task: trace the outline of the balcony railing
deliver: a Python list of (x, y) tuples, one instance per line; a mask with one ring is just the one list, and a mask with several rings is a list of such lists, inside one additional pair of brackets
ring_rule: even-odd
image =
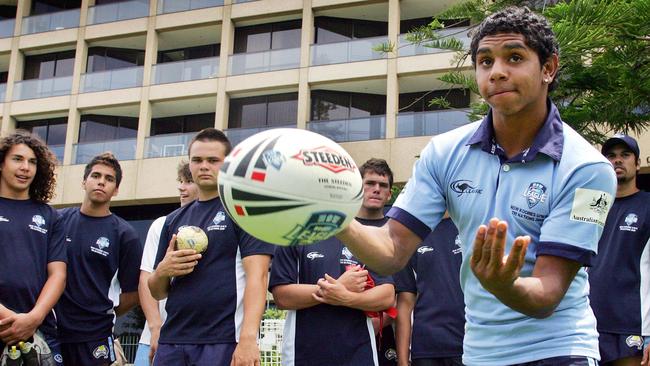
[(449, 131), (471, 122), (468, 113), (471, 109), (462, 109), (458, 110), (446, 110), (422, 112), (399, 113), (397, 117), (397, 137), (425, 136), (436, 135)]
[(337, 142), (361, 141), (379, 139), (384, 139), (386, 123), (385, 115), (378, 115), (366, 117), (342, 120), (322, 121), (312, 121), (307, 124), (307, 128), (311, 131), (321, 134)]
[(116, 69), (106, 71), (87, 73), (81, 75), (81, 92), (83, 93), (138, 87), (142, 85), (143, 73), (143, 66), (138, 66), (136, 67), (132, 67)]
[(90, 7), (88, 11), (88, 24), (97, 24), (144, 17), (148, 16), (149, 12), (149, 0), (131, 0), (114, 3), (104, 4)]
[(271, 129), (278, 128), (296, 128), (296, 124), (295, 123), (291, 124), (275, 126), (270, 126), (250, 128), (230, 128), (224, 131), (233, 147), (235, 146), (247, 138), (259, 132)]
[(7, 19), (0, 21), (0, 38), (5, 38), (12, 37), (14, 33), (15, 21), (15, 19)]
[(0, 84), (0, 103), (4, 103), (5, 102), (6, 92), (6, 83), (2, 83), (4, 84)]
[[(432, 54), (446, 52), (450, 50), (429, 47), (425, 46), (426, 42), (422, 44), (410, 44), (407, 40), (407, 34), (401, 34), (399, 37), (399, 43), (398, 52), (399, 56), (409, 56), (427, 54)], [(453, 28), (449, 28), (443, 29), (438, 32), (441, 37), (455, 38), (463, 43), (464, 48), (468, 49), (472, 40), (467, 36), (468, 27), (455, 27)]]
[(157, 64), (153, 66), (153, 79), (152, 84), (158, 84), (171, 83), (216, 77), (219, 64), (219, 57), (204, 58)]
[(57, 145), (48, 145), (49, 150), (56, 156), (59, 165), (63, 164), (64, 151), (65, 145), (63, 144), (59, 144)]
[(128, 138), (130, 139), (108, 140), (109, 141), (77, 143), (73, 145), (73, 160), (74, 164), (86, 164), (94, 157), (104, 152), (109, 151), (113, 153), (118, 160), (135, 160), (136, 138)]
[(145, 139), (145, 158), (153, 158), (164, 157), (179, 156), (187, 154), (187, 148), (191, 139), (195, 136), (197, 132), (191, 132), (189, 133), (173, 134), (150, 136)]
[(264, 72), (278, 70), (297, 68), (300, 66), (300, 48), (291, 48), (289, 49), (281, 49), (250, 53), (244, 53), (234, 54), (229, 57), (229, 75), (234, 75)]
[(158, 0), (158, 14), (170, 13), (212, 7), (223, 6), (224, 2), (223, 0)]
[(387, 42), (387, 36), (367, 38), (344, 42), (321, 44), (315, 44), (311, 45), (311, 66), (332, 64), (381, 59), (386, 57), (385, 53), (373, 51), (373, 47)]
[(13, 100), (20, 100), (40, 98), (64, 95), (70, 94), (72, 83), (72, 76), (64, 76), (45, 79), (32, 79), (14, 82), (14, 93)]
[(69, 10), (26, 17), (23, 19), (22, 28), (22, 33), (23, 35), (50, 31), (69, 28), (75, 28), (79, 26), (80, 10), (79, 8)]

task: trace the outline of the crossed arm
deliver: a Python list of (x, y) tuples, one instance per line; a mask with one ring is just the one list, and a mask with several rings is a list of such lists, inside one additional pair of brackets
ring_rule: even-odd
[(47, 268), (48, 278), (39, 296), (33, 309), (27, 313), (16, 313), (5, 307), (0, 304), (0, 338), (4, 342), (10, 345), (28, 339), (33, 335), (57, 302), (64, 290), (66, 278), (66, 263), (57, 261), (48, 263)]
[[(520, 277), (520, 271), (523, 266), (527, 247), (531, 239), (527, 236), (516, 237), (508, 256), (504, 256), (508, 224), (494, 217), (487, 225), (481, 225), (477, 230), (473, 246), (473, 253), (470, 264), (472, 271), (484, 288), (512, 309), (531, 317), (542, 318), (550, 316), (564, 296), (581, 265), (577, 262), (560, 257), (548, 256), (538, 256), (531, 277)], [(417, 235), (401, 223), (391, 219), (381, 228), (364, 226), (353, 221), (348, 227), (337, 235), (356, 257), (373, 269), (382, 273), (393, 273), (404, 266), (421, 241)]]

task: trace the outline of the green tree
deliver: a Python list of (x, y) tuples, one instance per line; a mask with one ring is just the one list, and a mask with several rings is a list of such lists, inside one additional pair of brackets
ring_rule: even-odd
[[(551, 1), (526, 1), (504, 0), (499, 1), (469, 0), (458, 4), (437, 15), (429, 25), (411, 31), (407, 38), (410, 42), (432, 47), (457, 51), (456, 68), (438, 78), (454, 87), (462, 87), (478, 94), (474, 78), (463, 73), (470, 61), (468, 51), (452, 36), (441, 37), (438, 32), (443, 26), (443, 19), (447, 25), (455, 21), (470, 19), (473, 28), (491, 13), (512, 5), (526, 6), (544, 15), (551, 24), (560, 46), (560, 64), (559, 85), (551, 95), (564, 120), (591, 142), (602, 142), (606, 135), (614, 131), (634, 132), (638, 133), (646, 129), (650, 123), (650, 0), (575, 0), (563, 2)], [(486, 113), (488, 108), (484, 101), (471, 105), (475, 117)], [(444, 106), (448, 105), (444, 98), (435, 98), (430, 103)], [(394, 45), (383, 45), (383, 51), (393, 51)]]

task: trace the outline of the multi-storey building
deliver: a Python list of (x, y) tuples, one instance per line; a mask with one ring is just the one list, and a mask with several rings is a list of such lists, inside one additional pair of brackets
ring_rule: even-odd
[[(130, 220), (150, 220), (177, 207), (175, 167), (187, 154), (187, 142), (202, 128), (213, 126), (223, 130), (235, 142), (266, 128), (289, 127), (313, 130), (339, 141), (359, 163), (370, 157), (386, 158), (393, 168), (398, 182), (407, 180), (418, 154), (431, 136), (469, 122), (463, 110), (469, 106), (470, 92), (447, 86), (436, 78), (454, 67), (454, 52), (407, 44), (404, 33), (426, 22), (456, 0), (129, 0), (17, 0), (0, 4), (0, 102), (2, 106), (2, 135), (19, 128), (33, 131), (44, 139), (60, 160), (55, 205), (78, 205), (82, 198), (81, 182), (84, 164), (93, 156), (109, 149), (121, 160), (125, 176), (114, 204), (118, 213)], [(436, 96), (445, 96), (454, 108), (442, 111), (426, 102)], [(446, 31), (467, 42), (466, 24), (452, 24)], [(393, 53), (373, 52), (374, 45), (388, 42), (396, 46)], [(473, 72), (470, 64), (463, 67), (469, 73)]]

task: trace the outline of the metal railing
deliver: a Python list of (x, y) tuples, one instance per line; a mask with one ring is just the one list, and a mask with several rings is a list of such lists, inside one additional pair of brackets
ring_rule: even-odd
[(18, 81), (14, 82), (14, 87), (13, 100), (20, 100), (41, 98), (71, 94), (72, 76), (61, 76), (63, 77), (58, 77), (43, 79), (33, 79)]
[(5, 102), (6, 94), (6, 89), (7, 85), (6, 83), (2, 83), (1, 85), (0, 83), (0, 103), (4, 103)]
[(153, 77), (152, 84), (161, 84), (195, 80), (216, 77), (219, 65), (219, 57), (204, 58), (157, 64), (153, 65)]
[(223, 0), (158, 0), (158, 14), (162, 14), (169, 13), (192, 10), (197, 9), (211, 7), (223, 6), (224, 2)]
[(12, 37), (14, 33), (15, 23), (15, 19), (7, 19), (0, 21), (0, 38), (5, 38)]
[(79, 26), (80, 10), (80, 8), (57, 12), (36, 15), (23, 18), (22, 29), (22, 33), (23, 35), (50, 31), (69, 28), (75, 28)]
[(234, 75), (264, 72), (278, 70), (297, 68), (300, 66), (300, 48), (290, 48), (248, 53), (242, 53), (230, 55), (229, 60), (229, 75)]
[(87, 164), (95, 156), (107, 151), (112, 152), (118, 160), (135, 160), (136, 138), (128, 138), (130, 139), (106, 140), (108, 141), (90, 142), (78, 143), (73, 145), (73, 164)]
[(320, 44), (315, 44), (311, 45), (311, 66), (342, 63), (379, 59), (386, 58), (386, 54), (381, 52), (374, 51), (373, 47), (387, 42), (387, 36), (379, 36), (381, 37), (366, 38), (343, 42)]
[(431, 111), (425, 112), (418, 112), (400, 113), (397, 117), (397, 126), (396, 137), (427, 136), (437, 135), (454, 129), (471, 122), (468, 113), (471, 109), (467, 108), (468, 109)]
[(129, 88), (142, 86), (143, 73), (144, 69), (142, 65), (135, 67), (129, 67), (97, 72), (86, 73), (81, 75), (81, 83), (80, 92), (84, 93)]
[(125, 1), (100, 5), (89, 7), (88, 12), (88, 25), (112, 22), (123, 20), (145, 17), (149, 14), (149, 0), (131, 0), (129, 1)]
[(385, 139), (386, 121), (385, 115), (378, 115), (366, 117), (340, 120), (322, 121), (310, 121), (307, 125), (307, 129), (325, 136), (337, 142), (364, 141), (368, 140), (381, 139)]
[(59, 144), (55, 145), (47, 145), (49, 149), (56, 157), (59, 165), (63, 165), (64, 152), (65, 144)]

